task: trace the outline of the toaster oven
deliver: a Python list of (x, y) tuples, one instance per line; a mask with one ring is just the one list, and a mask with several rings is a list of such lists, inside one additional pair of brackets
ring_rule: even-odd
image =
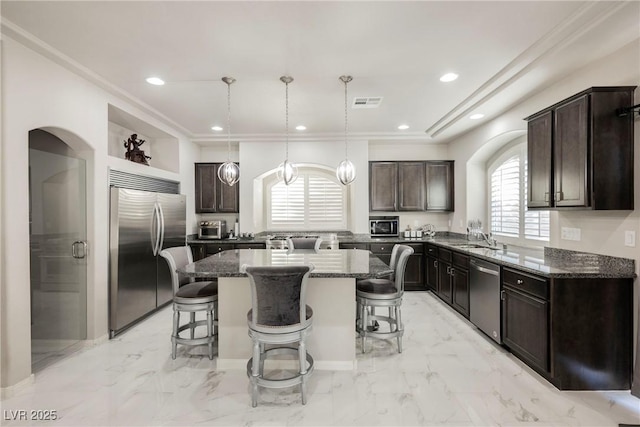
[(201, 221), (200, 224), (198, 236), (199, 239), (222, 239), (226, 237), (226, 220), (212, 220), (210, 221)]

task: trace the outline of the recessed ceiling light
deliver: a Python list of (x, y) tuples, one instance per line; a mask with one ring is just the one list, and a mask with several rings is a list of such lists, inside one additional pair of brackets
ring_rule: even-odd
[(218, 126), (213, 126), (211, 129), (214, 131), (222, 131), (223, 129), (222, 127)]
[(298, 125), (297, 127), (296, 125), (296, 130), (301, 131), (303, 131), (307, 129), (306, 126), (302, 125)]
[(458, 77), (458, 75), (454, 73), (447, 73), (440, 77), (440, 81), (443, 82), (450, 82), (456, 80)]
[(165, 83), (163, 80), (157, 77), (150, 77), (145, 80), (150, 84), (155, 85), (164, 85)]
[(468, 117), (472, 120), (475, 120), (480, 119), (484, 117), (484, 114), (478, 113), (477, 113), (470, 116)]
[(404, 130), (409, 129), (409, 126), (405, 124), (403, 124), (396, 127), (400, 130)]

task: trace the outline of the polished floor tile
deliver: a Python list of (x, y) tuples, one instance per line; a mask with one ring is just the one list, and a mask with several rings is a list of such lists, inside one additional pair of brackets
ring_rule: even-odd
[[(640, 424), (640, 400), (625, 392), (560, 392), (429, 293), (413, 292), (406, 294), (403, 310), (406, 331), (402, 354), (398, 354), (395, 340), (367, 340), (367, 353), (362, 354), (359, 339), (356, 345), (358, 368), (353, 371), (315, 371), (309, 382), (308, 405), (301, 405), (297, 389), (261, 390), (258, 408), (251, 408), (247, 376), (243, 371), (217, 372), (216, 361), (208, 360), (206, 348), (179, 347), (178, 358), (172, 361), (170, 353), (171, 308), (164, 309), (117, 338), (90, 348), (84, 348), (36, 373), (34, 384), (1, 403), (0, 425), (157, 426), (415, 426), (617, 426), (621, 423)], [(17, 410), (55, 410), (58, 418), (55, 422), (13, 420)]]

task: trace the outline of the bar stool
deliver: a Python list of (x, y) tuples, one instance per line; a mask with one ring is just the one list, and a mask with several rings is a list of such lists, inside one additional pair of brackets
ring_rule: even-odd
[(300, 249), (313, 249), (317, 251), (319, 250), (322, 239), (318, 237), (314, 238), (308, 237), (301, 237), (293, 238), (287, 237), (287, 246), (289, 250)]
[[(409, 257), (415, 251), (411, 247), (404, 245), (395, 245), (392, 254), (392, 264), (395, 260), (395, 270), (393, 278), (375, 278), (362, 280), (356, 283), (356, 293), (357, 313), (356, 328), (362, 340), (362, 353), (366, 350), (366, 337), (385, 339), (397, 338), (398, 352), (402, 353), (402, 338), (404, 331), (401, 315), (401, 307), (404, 290), (404, 278), (406, 267)], [(376, 321), (389, 323), (389, 332), (380, 331), (369, 327), (369, 323)], [(388, 308), (388, 316), (377, 315), (374, 310), (379, 307)]]
[[(217, 324), (218, 281), (197, 282), (191, 277), (179, 275), (176, 270), (194, 262), (190, 246), (181, 246), (162, 250), (159, 255), (166, 259), (171, 273), (173, 290), (173, 329), (171, 338), (172, 342), (172, 359), (176, 359), (177, 344), (193, 346), (208, 344), (209, 359), (213, 359), (213, 345), (216, 333), (215, 328)], [(206, 336), (195, 339), (195, 329), (201, 326), (207, 326)], [(180, 312), (188, 312), (190, 316), (189, 323), (180, 326)], [(196, 312), (206, 312), (206, 320), (196, 320)], [(190, 329), (190, 337), (180, 337), (180, 332)]]
[[(274, 266), (254, 267), (243, 265), (240, 270), (248, 275), (251, 287), (252, 309), (247, 313), (248, 333), (253, 343), (253, 357), (247, 362), (247, 374), (250, 378), (252, 391), (252, 407), (257, 407), (258, 387), (275, 388), (283, 388), (301, 384), (302, 405), (306, 404), (306, 385), (309, 375), (313, 372), (314, 360), (306, 350), (306, 338), (312, 327), (313, 310), (305, 303), (308, 277), (314, 265), (292, 266)], [(295, 375), (282, 379), (270, 379), (265, 376), (264, 363), (269, 356), (273, 356), (292, 353), (297, 355), (299, 369)], [(286, 346), (298, 342), (297, 347)], [(266, 350), (265, 345), (274, 346)]]

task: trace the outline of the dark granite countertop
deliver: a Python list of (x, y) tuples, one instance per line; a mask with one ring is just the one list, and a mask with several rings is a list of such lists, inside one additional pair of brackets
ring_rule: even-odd
[[(344, 243), (430, 243), (440, 247), (460, 252), (493, 263), (550, 278), (635, 278), (635, 260), (547, 247), (541, 248), (534, 248), (512, 245), (508, 245), (506, 249), (492, 249), (485, 246), (482, 241), (467, 240), (466, 235), (446, 232), (438, 232), (434, 238), (374, 237), (364, 234), (339, 233), (339, 242)], [(205, 240), (189, 239), (189, 243), (261, 243), (265, 241), (265, 235), (258, 235), (252, 239), (218, 240)], [(471, 244), (485, 247), (459, 247)]]
[(309, 277), (322, 278), (370, 278), (392, 272), (388, 266), (377, 257), (368, 251), (352, 249), (338, 250), (297, 250), (235, 249), (218, 253), (188, 265), (178, 271), (188, 276), (205, 278), (228, 277), (245, 277), (245, 273), (240, 272), (240, 267), (245, 264), (256, 266), (310, 264), (315, 266)]

